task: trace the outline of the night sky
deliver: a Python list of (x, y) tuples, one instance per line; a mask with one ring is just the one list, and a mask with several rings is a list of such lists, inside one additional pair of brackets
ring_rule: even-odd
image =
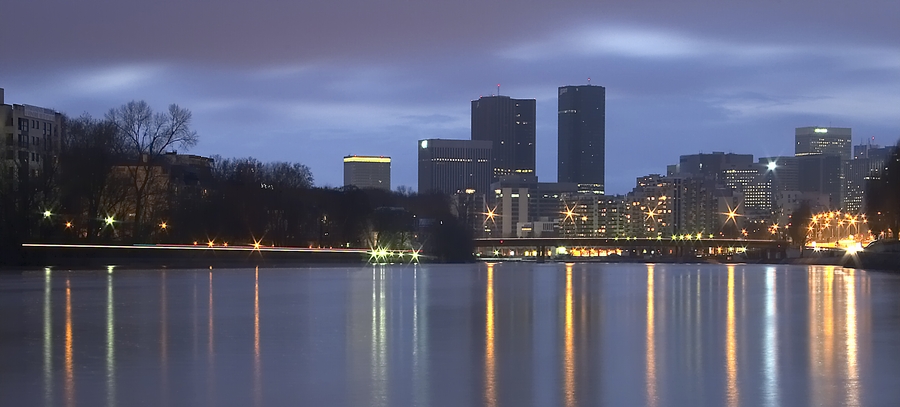
[(470, 100), (494, 93), (499, 82), (502, 95), (537, 99), (537, 173), (542, 181), (556, 181), (557, 86), (591, 83), (607, 87), (607, 192), (624, 193), (632, 188), (636, 176), (663, 172), (683, 154), (722, 151), (768, 156), (793, 153), (793, 127), (813, 125), (852, 127), (855, 143), (874, 136), (879, 144), (893, 144), (900, 136), (900, 4), (897, 0), (735, 1), (709, 0), (667, 0), (538, 2), (465, 0), (451, 2), (342, 0), (330, 1), (88, 1), (68, 2), (31, 0), (5, 2), (0, 9), (3, 40), (0, 56), (0, 87), (6, 88), (6, 102), (50, 107), (74, 116), (87, 112), (97, 116), (132, 99), (145, 99), (158, 110), (173, 102), (192, 110), (201, 142), (191, 153), (301, 162), (311, 167), (317, 186), (340, 186), (344, 154), (392, 155), (394, 185), (416, 186), (416, 140), (423, 138), (470, 138)]

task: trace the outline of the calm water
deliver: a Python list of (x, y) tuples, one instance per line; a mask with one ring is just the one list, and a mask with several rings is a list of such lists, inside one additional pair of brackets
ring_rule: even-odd
[(93, 406), (136, 405), (223, 406), (292, 405), (315, 406), (700, 406), (900, 405), (900, 276), (830, 267), (682, 265), (521, 264), (236, 270), (178, 270), (27, 273), (0, 276), (0, 405)]

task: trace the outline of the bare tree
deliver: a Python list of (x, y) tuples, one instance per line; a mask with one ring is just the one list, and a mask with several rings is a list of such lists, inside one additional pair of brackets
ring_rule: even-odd
[(174, 104), (170, 104), (167, 111), (154, 113), (146, 101), (132, 101), (120, 107), (112, 109), (107, 113), (106, 118), (115, 125), (121, 141), (122, 154), (129, 160), (118, 168), (130, 182), (131, 195), (133, 216), (133, 238), (142, 238), (146, 214), (153, 211), (153, 204), (165, 200), (156, 195), (162, 195), (165, 190), (165, 174), (162, 170), (164, 154), (168, 151), (177, 148), (188, 149), (198, 143), (198, 136), (190, 127), (192, 116), (191, 112)]

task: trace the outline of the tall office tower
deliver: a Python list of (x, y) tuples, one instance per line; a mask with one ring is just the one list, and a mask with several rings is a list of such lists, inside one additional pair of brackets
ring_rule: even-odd
[(605, 182), (605, 88), (601, 86), (583, 85), (558, 87), (558, 181), (577, 183), (580, 190), (603, 193)]
[(493, 180), (497, 182), (502, 176), (514, 174), (535, 174), (535, 142), (536, 132), (535, 128), (536, 106), (536, 99), (513, 99), (507, 96), (489, 96), (471, 102), (471, 140), (492, 141), (492, 154)]
[(750, 167), (753, 163), (753, 155), (749, 154), (739, 154), (719, 152), (712, 153), (704, 153), (680, 156), (679, 163), (677, 167), (676, 173), (680, 175), (685, 175), (700, 176), (710, 178), (725, 184), (724, 170)]
[(843, 207), (842, 203), (842, 165), (840, 156), (831, 154), (809, 154), (809, 155), (796, 156), (798, 164), (798, 191), (805, 193), (824, 195), (828, 197), (828, 207), (831, 209), (840, 209)]
[(5, 104), (4, 95), (4, 89), (0, 87), (0, 177), (5, 177), (9, 182), (18, 177), (37, 175), (44, 169), (46, 165), (50, 165), (56, 161), (61, 148), (62, 128), (62, 115), (50, 109), (28, 105), (11, 104)]
[(845, 161), (851, 158), (851, 128), (825, 127), (802, 127), (795, 129), (795, 156), (799, 156), (815, 154), (837, 155), (841, 157), (841, 161)]
[(865, 194), (867, 185), (869, 181), (880, 177), (895, 147), (882, 147), (875, 145), (862, 144), (854, 147), (854, 159), (844, 162), (844, 172), (846, 176), (844, 182), (844, 209), (850, 212), (859, 213), (865, 211)]
[(427, 139), (418, 141), (418, 189), (419, 193), (438, 192), (450, 195), (468, 189), (474, 189), (477, 194), (486, 194), (489, 190), (493, 175), (491, 162), (492, 150), (492, 145), (491, 141), (434, 139)]
[(382, 156), (359, 156), (353, 155), (344, 157), (344, 185), (347, 186), (353, 185), (361, 189), (378, 189), (391, 190), (391, 185), (390, 179), (391, 171), (391, 158)]
[(791, 156), (775, 156), (773, 157), (762, 157), (758, 159), (758, 165), (765, 170), (765, 176), (772, 181), (773, 196), (779, 192), (792, 191), (799, 191), (798, 176), (798, 166), (797, 157)]

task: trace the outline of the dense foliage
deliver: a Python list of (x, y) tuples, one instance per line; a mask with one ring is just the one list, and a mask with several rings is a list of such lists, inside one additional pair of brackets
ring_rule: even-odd
[(406, 189), (395, 192), (352, 188), (314, 188), (312, 174), (306, 165), (286, 162), (262, 162), (253, 158), (189, 157), (197, 162), (177, 164), (172, 148), (188, 148), (197, 143), (197, 136), (190, 127), (190, 112), (173, 104), (166, 113), (154, 113), (145, 102), (129, 102), (101, 119), (84, 116), (65, 120), (65, 135), (58, 161), (47, 160), (41, 172), (18, 171), (15, 178), (4, 177), (0, 185), (0, 264), (16, 264), (23, 242), (110, 243), (150, 243), (215, 244), (377, 248), (422, 250), (438, 261), (468, 261), (472, 259), (472, 234), (450, 211), (449, 197), (443, 195), (415, 194)]

